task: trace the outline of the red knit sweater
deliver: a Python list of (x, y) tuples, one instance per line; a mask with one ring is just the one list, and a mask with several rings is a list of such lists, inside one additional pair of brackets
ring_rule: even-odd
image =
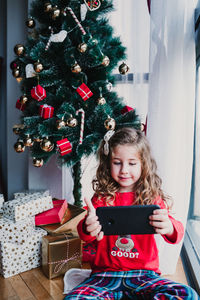
[[(120, 236), (116, 235), (104, 236), (102, 240), (98, 242), (94, 241), (97, 246), (97, 250), (92, 268), (92, 272), (118, 271), (142, 270), (152, 270), (160, 274), (158, 251), (155, 239), (153, 234), (146, 234), (144, 235), (132, 235)], [(169, 215), (169, 217), (174, 227), (174, 232), (171, 242), (164, 234), (163, 237), (166, 242), (173, 244), (181, 242), (184, 232), (183, 224)], [(116, 197), (113, 206), (132, 205), (134, 202), (134, 192), (128, 192), (126, 193), (116, 193)], [(95, 240), (95, 238), (84, 232), (83, 227), (84, 218), (78, 225), (79, 236), (83, 241), (88, 242)], [(92, 202), (95, 208), (106, 205), (104, 199), (100, 200), (94, 195)], [(156, 198), (154, 204), (160, 205), (160, 208), (166, 208), (164, 201), (160, 197)]]

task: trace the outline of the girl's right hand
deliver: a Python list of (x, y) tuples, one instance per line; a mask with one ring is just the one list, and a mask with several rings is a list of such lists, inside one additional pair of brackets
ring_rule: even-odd
[(88, 208), (88, 211), (87, 216), (85, 222), (86, 227), (86, 231), (92, 236), (96, 236), (97, 241), (100, 241), (103, 237), (103, 232), (101, 231), (102, 227), (100, 224), (96, 215), (96, 210), (93, 205), (90, 199), (83, 198)]

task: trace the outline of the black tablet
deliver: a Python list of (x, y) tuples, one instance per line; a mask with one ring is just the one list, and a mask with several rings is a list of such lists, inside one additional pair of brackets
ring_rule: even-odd
[(161, 208), (157, 205), (135, 205), (131, 206), (119, 206), (99, 207), (96, 209), (96, 213), (99, 219), (99, 221), (102, 226), (102, 230), (105, 235), (113, 235), (136, 234), (155, 234), (154, 228), (149, 223), (149, 216), (153, 214), (153, 210)]

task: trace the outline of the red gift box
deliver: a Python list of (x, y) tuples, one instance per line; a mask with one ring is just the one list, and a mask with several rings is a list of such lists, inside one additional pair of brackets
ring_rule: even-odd
[(51, 105), (43, 104), (45, 105), (40, 105), (39, 110), (39, 115), (45, 119), (51, 118), (53, 115), (54, 111), (54, 107), (50, 106)]
[(87, 87), (85, 83), (82, 83), (76, 90), (80, 96), (81, 96), (84, 101), (85, 101), (90, 98), (93, 94), (91, 90)]
[(31, 89), (31, 94), (32, 98), (37, 99), (35, 100), (40, 101), (44, 99), (45, 97), (46, 99), (46, 91), (42, 86), (38, 85), (36, 86)]
[(21, 104), (20, 99), (19, 98), (16, 103), (16, 108), (17, 108), (22, 111), (24, 111), (24, 110), (26, 106), (25, 102), (24, 104)]
[(35, 215), (35, 224), (36, 226), (50, 224), (60, 223), (63, 217), (68, 206), (67, 202), (64, 198), (63, 200), (53, 200), (53, 208), (50, 209), (41, 213)]
[(135, 110), (131, 107), (129, 106), (124, 106), (121, 111), (121, 114), (124, 114), (130, 111), (131, 111)]
[(57, 141), (57, 145), (59, 149), (59, 151), (62, 156), (67, 154), (71, 152), (72, 152), (72, 147), (68, 139), (66, 138), (64, 139), (63, 139), (59, 141)]

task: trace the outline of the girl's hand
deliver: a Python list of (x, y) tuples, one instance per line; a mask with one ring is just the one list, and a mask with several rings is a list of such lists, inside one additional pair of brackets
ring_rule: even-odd
[(152, 215), (149, 217), (150, 221), (150, 226), (151, 224), (154, 228), (156, 233), (158, 233), (162, 235), (167, 235), (168, 237), (172, 236), (174, 232), (174, 228), (172, 223), (169, 218), (168, 213), (166, 209), (157, 209), (153, 211), (153, 215)]
[(99, 242), (102, 239), (104, 234), (103, 233), (101, 230), (102, 226), (100, 224), (96, 215), (96, 210), (93, 205), (90, 199), (83, 198), (88, 208), (88, 212), (85, 223), (87, 232), (90, 233), (91, 236), (96, 236), (96, 238)]

